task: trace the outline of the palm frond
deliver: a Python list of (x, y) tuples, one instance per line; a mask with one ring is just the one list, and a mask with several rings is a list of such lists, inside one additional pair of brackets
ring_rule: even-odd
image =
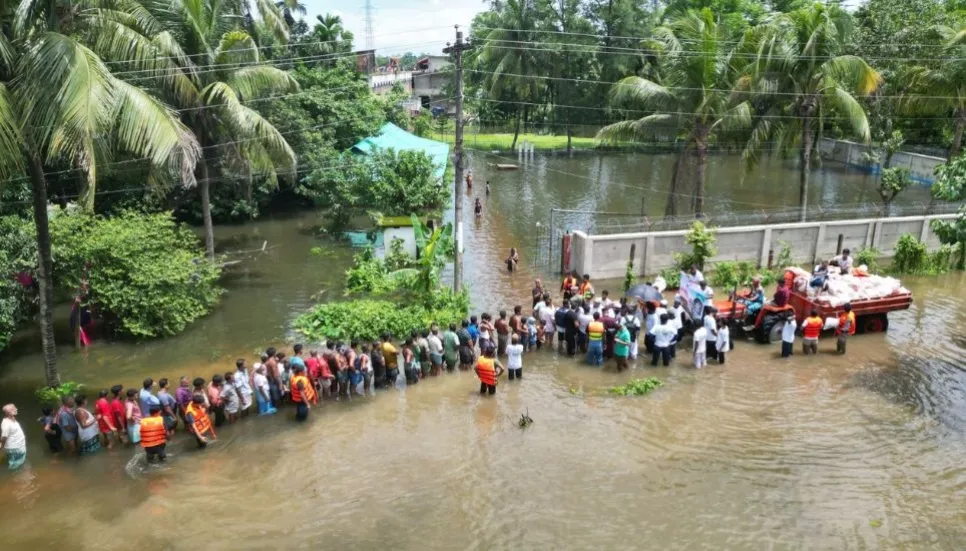
[(8, 89), (4, 83), (0, 83), (0, 178), (6, 178), (19, 172), (23, 167), (23, 155), (21, 147), (23, 139), (17, 122), (19, 118), (16, 112), (13, 99)]
[(635, 120), (621, 121), (601, 128), (596, 135), (596, 139), (602, 142), (611, 143), (638, 141), (647, 141), (656, 136), (673, 136), (677, 129), (677, 116), (668, 114), (654, 114)]
[(245, 101), (261, 97), (298, 91), (299, 85), (290, 72), (282, 70), (272, 66), (261, 65), (259, 66), (248, 66), (231, 72), (226, 81), (241, 101)]
[(279, 42), (283, 43), (287, 43), (289, 39), (289, 29), (279, 8), (270, 0), (255, 0), (255, 4), (258, 11), (264, 24)]
[(625, 78), (613, 85), (609, 93), (609, 102), (615, 107), (632, 105), (644, 109), (665, 109), (676, 105), (676, 97), (669, 89), (645, 78), (633, 76)]
[(821, 70), (824, 74), (832, 77), (835, 82), (844, 83), (860, 95), (868, 95), (875, 91), (883, 82), (881, 75), (860, 57), (851, 55), (836, 56), (824, 63)]
[(185, 185), (194, 185), (194, 169), (201, 155), (201, 149), (194, 135), (180, 121), (177, 114), (145, 91), (126, 82), (115, 80), (113, 84), (115, 93), (115, 109), (112, 117), (115, 122), (114, 131), (118, 147), (128, 151), (140, 157), (149, 158), (154, 166), (169, 166)]
[(848, 120), (855, 134), (861, 138), (867, 144), (870, 140), (870, 130), (867, 116), (864, 109), (854, 97), (846, 89), (836, 85), (831, 96), (832, 102), (837, 110)]
[(251, 63), (257, 63), (259, 60), (259, 50), (253, 38), (244, 30), (237, 29), (225, 33), (221, 38), (215, 52), (215, 63), (219, 65)]

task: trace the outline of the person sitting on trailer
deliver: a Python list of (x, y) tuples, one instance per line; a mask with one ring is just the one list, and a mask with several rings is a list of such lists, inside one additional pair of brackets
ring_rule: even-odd
[(755, 315), (760, 311), (764, 304), (764, 292), (761, 284), (761, 280), (760, 276), (755, 276), (752, 280), (749, 291), (742, 297), (737, 298), (737, 302), (745, 304), (749, 316)]

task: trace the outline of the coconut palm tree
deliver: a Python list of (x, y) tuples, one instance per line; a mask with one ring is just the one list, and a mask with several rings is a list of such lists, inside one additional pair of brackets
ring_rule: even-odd
[[(245, 102), (270, 95), (284, 94), (298, 89), (297, 83), (289, 73), (262, 61), (260, 50), (243, 22), (251, 15), (242, 4), (223, 3), (216, 0), (148, 0), (145, 5), (149, 13), (140, 14), (141, 24), (150, 30), (155, 53), (163, 60), (150, 75), (167, 101), (183, 111), (183, 119), (204, 150), (196, 171), (203, 218), (206, 253), (210, 260), (214, 261), (214, 242), (210, 198), (210, 187), (216, 159), (251, 178), (259, 175), (275, 182), (279, 175), (294, 174), (296, 165), (295, 153), (278, 130)], [(257, 5), (260, 14), (279, 39), (285, 39), (287, 31), (271, 23), (279, 18), (275, 4), (260, 0)]]
[(479, 60), (485, 71), (489, 72), (488, 93), (491, 99), (506, 99), (504, 91), (517, 103), (515, 129), (511, 149), (515, 147), (528, 104), (540, 98), (541, 80), (534, 77), (543, 73), (538, 53), (531, 45), (538, 40), (537, 26), (540, 19), (537, 3), (527, 0), (507, 0), (498, 5), (494, 3), (494, 9), (498, 10), (496, 27), (485, 33), (485, 43), (480, 53)]
[(901, 104), (904, 111), (916, 114), (939, 116), (953, 115), (954, 121), (953, 138), (949, 153), (950, 158), (956, 157), (962, 150), (964, 130), (966, 132), (966, 27), (955, 29), (945, 26), (937, 28), (946, 45), (945, 52), (949, 57), (936, 68), (914, 67), (909, 70), (908, 81), (913, 91), (903, 97)]
[(38, 252), (37, 279), (40, 291), (40, 326), (47, 385), (59, 385), (52, 320), (53, 299), (52, 264), (45, 169), (53, 165), (68, 165), (79, 170), (87, 184), (82, 203), (92, 206), (97, 175), (107, 167), (113, 153), (124, 152), (191, 180), (193, 168), (200, 155), (198, 142), (174, 112), (143, 89), (117, 78), (99, 54), (114, 60), (144, 63), (149, 53), (117, 37), (124, 36), (143, 43), (146, 39), (128, 25), (139, 7), (132, 3), (101, 3), (95, 0), (83, 3), (24, 0), (15, 11), (0, 12), (0, 176), (25, 172), (31, 183)]
[(818, 147), (815, 138), (824, 117), (833, 116), (844, 119), (855, 135), (867, 143), (871, 138), (867, 115), (854, 95), (867, 95), (875, 91), (882, 82), (880, 75), (861, 58), (853, 55), (839, 55), (848, 42), (851, 29), (851, 16), (838, 7), (814, 4), (808, 7), (772, 17), (759, 32), (758, 57), (747, 69), (745, 77), (739, 81), (738, 88), (753, 93), (763, 106), (744, 153), (746, 160), (754, 161), (766, 140), (776, 140), (779, 149), (789, 150), (798, 146), (800, 159), (799, 203), (801, 212), (800, 219), (805, 222), (807, 214), (807, 198), (813, 151)]
[[(680, 133), (685, 136), (683, 146), (677, 157), (667, 198), (665, 216), (679, 215), (679, 201), (688, 197), (693, 213), (699, 217), (703, 214), (704, 187), (710, 138), (751, 126), (751, 107), (747, 101), (736, 101), (730, 92), (741, 69), (732, 60), (732, 41), (709, 9), (689, 12), (656, 29), (644, 48), (656, 54), (659, 67), (656, 78), (628, 77), (613, 86), (610, 92), (610, 103), (617, 108), (631, 107), (649, 114), (640, 118), (618, 122), (602, 128), (596, 137), (605, 141), (647, 140), (659, 135), (675, 137)], [(687, 189), (681, 183), (686, 162), (694, 167), (694, 181)]]
[(307, 11), (306, 6), (297, 0), (279, 0), (274, 4), (280, 11), (284, 20), (289, 28), (292, 28), (296, 22), (296, 15), (305, 17)]

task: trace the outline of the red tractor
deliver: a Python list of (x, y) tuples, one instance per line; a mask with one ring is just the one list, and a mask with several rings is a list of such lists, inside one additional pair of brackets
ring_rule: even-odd
[[(780, 341), (782, 329), (789, 312), (793, 312), (799, 326), (814, 308), (822, 319), (837, 318), (844, 311), (842, 305), (834, 306), (825, 301), (819, 301), (802, 291), (796, 290), (794, 285), (795, 273), (787, 269), (784, 275), (786, 283), (790, 291), (789, 303), (782, 307), (766, 304), (760, 310), (754, 320), (745, 320), (744, 304), (728, 302), (714, 305), (719, 309), (718, 316), (737, 322), (744, 320), (746, 329), (752, 326), (751, 332), (757, 341), (764, 344)], [(851, 301), (852, 310), (856, 317), (856, 333), (873, 333), (888, 330), (888, 312), (908, 309), (912, 302), (912, 294), (907, 291), (885, 297), (865, 299)]]

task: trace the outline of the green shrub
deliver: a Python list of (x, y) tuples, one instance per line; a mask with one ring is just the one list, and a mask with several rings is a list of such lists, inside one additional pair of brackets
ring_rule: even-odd
[(681, 271), (676, 267), (662, 269), (659, 275), (665, 280), (668, 289), (676, 289), (680, 287), (680, 275)]
[(617, 387), (610, 388), (608, 392), (614, 394), (625, 396), (636, 396), (645, 395), (650, 393), (663, 385), (661, 381), (654, 377), (648, 377), (643, 379), (636, 379)]
[(56, 281), (62, 293), (74, 293), (85, 280), (88, 286), (87, 303), (95, 309), (116, 320), (117, 328), (123, 333), (137, 337), (157, 337), (177, 334), (193, 321), (207, 314), (217, 302), (222, 291), (217, 282), (220, 272), (219, 268), (206, 260), (197, 236), (187, 228), (178, 225), (168, 213), (152, 214), (126, 212), (111, 218), (78, 214), (57, 216), (50, 223)]
[(0, 217), (0, 282), (0, 351), (6, 347), (17, 329), (29, 316), (33, 308), (33, 298), (35, 294), (31, 289), (25, 287), (17, 280), (16, 275), (21, 272), (33, 273), (36, 259), (33, 229), (30, 222), (14, 216)]
[(759, 270), (755, 263), (748, 261), (725, 261), (714, 264), (710, 277), (711, 285), (728, 291), (750, 285), (752, 279), (756, 276), (760, 276), (762, 286), (767, 286), (776, 282), (779, 276), (779, 270)]
[(331, 338), (344, 340), (355, 339), (366, 341), (376, 340), (384, 332), (389, 332), (396, 337), (408, 336), (412, 331), (426, 329), (434, 322), (445, 328), (451, 323), (458, 323), (465, 318), (469, 308), (468, 295), (464, 292), (456, 294), (449, 290), (442, 289), (429, 297), (424, 304), (401, 304), (388, 300), (363, 299), (321, 304), (297, 318), (294, 323), (295, 329), (311, 340), (320, 341)]
[(896, 245), (892, 266), (892, 271), (899, 274), (920, 274), (928, 268), (929, 260), (929, 256), (926, 245), (910, 234), (904, 234), (899, 239)]
[(863, 265), (867, 267), (870, 273), (875, 273), (880, 271), (878, 260), (882, 252), (874, 248), (866, 248), (859, 251), (855, 256), (854, 266), (857, 267)]
[(61, 404), (61, 399), (65, 396), (70, 396), (75, 395), (83, 389), (85, 385), (71, 381), (67, 381), (56, 387), (44, 387), (38, 388), (35, 392), (35, 397), (41, 406), (49, 406), (53, 408), (58, 408)]
[(695, 221), (691, 226), (685, 236), (685, 240), (687, 244), (691, 245), (692, 249), (691, 253), (675, 253), (674, 257), (679, 269), (684, 270), (689, 269), (692, 265), (696, 265), (699, 269), (704, 270), (706, 261), (717, 254), (717, 250), (714, 245), (716, 238), (716, 232), (713, 228), (709, 228), (699, 221)]
[(791, 247), (786, 241), (779, 241), (780, 249), (779, 253), (773, 264), (772, 268), (780, 273), (788, 267), (794, 265), (794, 262), (792, 258)]

